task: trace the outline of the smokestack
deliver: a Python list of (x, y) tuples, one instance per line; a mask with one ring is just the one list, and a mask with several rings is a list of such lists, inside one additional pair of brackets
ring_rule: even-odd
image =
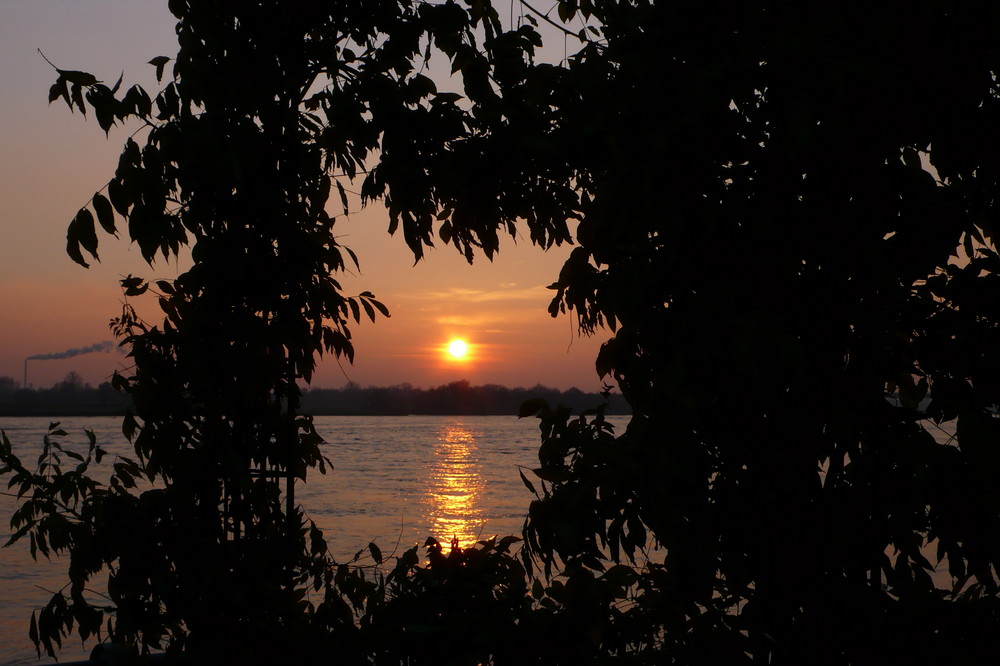
[(29, 360), (45, 360), (64, 359), (100, 351), (109, 351), (114, 347), (114, 343), (110, 341), (105, 341), (81, 348), (74, 348), (61, 352), (35, 355), (25, 358), (24, 365), (24, 388), (28, 388), (28, 378), (27, 369)]

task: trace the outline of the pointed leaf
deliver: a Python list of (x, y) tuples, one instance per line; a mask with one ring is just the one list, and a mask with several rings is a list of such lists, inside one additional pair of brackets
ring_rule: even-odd
[(535, 415), (541, 412), (547, 412), (549, 409), (549, 405), (548, 401), (542, 398), (535, 398), (524, 401), (521, 405), (518, 412), (518, 417), (522, 418)]
[(29, 628), (29, 638), (36, 647), (36, 651), (39, 657), (41, 656), (37, 618), (36, 611), (33, 611), (31, 617)]
[(443, 242), (447, 244), (451, 241), (453, 235), (452, 233), (453, 229), (452, 225), (450, 221), (445, 221), (439, 229), (439, 236)]
[(104, 230), (109, 234), (115, 235), (116, 231), (113, 208), (109, 200), (102, 194), (96, 193), (93, 198), (93, 207), (97, 215), (98, 221)]
[(349, 254), (357, 270), (360, 270), (359, 260), (355, 252), (349, 248), (343, 245), (345, 251)]
[(122, 428), (123, 435), (131, 442), (134, 438), (138, 425), (130, 410), (123, 419)]
[(345, 215), (349, 214), (348, 201), (347, 197), (346, 192), (342, 184), (338, 181), (336, 181), (336, 185), (341, 201)]
[(73, 224), (75, 225), (75, 236), (82, 247), (96, 259), (98, 259), (97, 253), (98, 241), (96, 234), (93, 215), (89, 209), (84, 208), (79, 211)]
[(80, 250), (81, 245), (93, 256), (97, 259), (97, 241), (93, 216), (87, 209), (81, 209), (69, 226), (67, 232), (67, 254), (77, 263), (85, 267), (90, 267), (84, 259)]
[(83, 100), (82, 89), (80, 85), (73, 85), (71, 88), (71, 92), (72, 104), (76, 105), (84, 116), (86, 116), (86, 108)]
[(533, 473), (541, 479), (553, 483), (559, 483), (569, 480), (572, 476), (568, 469), (554, 469), (536, 468), (532, 469)]
[(361, 304), (363, 307), (367, 315), (372, 322), (375, 322), (376, 319), (374, 310), (370, 303), (366, 300), (361, 300)]
[(66, 252), (71, 259), (85, 268), (89, 268), (89, 264), (84, 259), (78, 242), (68, 239), (67, 242)]
[(57, 70), (61, 78), (63, 78), (76, 86), (91, 86), (96, 84), (100, 81), (93, 75), (85, 72), (72, 70)]
[(165, 64), (171, 59), (166, 56), (157, 56), (148, 61), (148, 63), (156, 67), (156, 77), (158, 82), (161, 82)]
[(518, 471), (520, 477), (522, 481), (529, 491), (533, 493), (537, 498), (538, 494), (537, 491), (531, 481), (526, 477), (520, 468)]
[(68, 94), (66, 90), (65, 80), (60, 77), (49, 89), (48, 102), (51, 103), (60, 97), (66, 97), (68, 102)]
[(122, 183), (117, 179), (112, 179), (108, 185), (108, 193), (111, 202), (115, 210), (123, 217), (127, 215), (130, 206), (132, 202), (127, 193)]
[(540, 580), (537, 578), (535, 578), (531, 588), (531, 593), (532, 597), (536, 600), (540, 600), (544, 595), (544, 589), (543, 585)]

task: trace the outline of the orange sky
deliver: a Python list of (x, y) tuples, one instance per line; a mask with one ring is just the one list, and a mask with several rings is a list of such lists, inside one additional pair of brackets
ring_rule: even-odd
[[(64, 254), (66, 225), (75, 213), (112, 175), (125, 133), (118, 127), (107, 140), (93, 119), (70, 113), (61, 101), (47, 107), (47, 90), (56, 77), (37, 49), (62, 68), (85, 70), (112, 82), (124, 68), (125, 84), (140, 83), (154, 90), (153, 68), (145, 63), (155, 55), (174, 55), (173, 22), (164, 1), (108, 0), (75, 3), (62, 0), (16, 0), (0, 3), (0, 176), (4, 194), (0, 199), (0, 314), (0, 373), (21, 381), (25, 357), (63, 351), (111, 339), (106, 322), (120, 310), (119, 276), (129, 273), (150, 277), (172, 277), (178, 267), (161, 263), (150, 269), (126, 243), (102, 236), (101, 262), (83, 270)], [(401, 237), (388, 237), (386, 216), (377, 205), (337, 222), (339, 239), (358, 253), (363, 273), (340, 280), (349, 294), (370, 290), (391, 309), (393, 318), (354, 327), (357, 354), (355, 366), (324, 360), (313, 382), (317, 386), (340, 386), (349, 379), (361, 385), (389, 385), (407, 382), (417, 386), (432, 386), (461, 379), (512, 386), (546, 385), (597, 391), (601, 386), (592, 364), (601, 339), (579, 338), (567, 318), (551, 319), (545, 310), (552, 293), (543, 287), (553, 281), (569, 248), (544, 253), (525, 242), (505, 242), (493, 264), (481, 257), (472, 268), (451, 248), (438, 248), (416, 267)], [(118, 353), (99, 353), (62, 360), (30, 361), (28, 380), (34, 386), (49, 386), (74, 369), (95, 385), (125, 361)], [(470, 356), (463, 361), (448, 360), (442, 347), (455, 335), (470, 342)]]

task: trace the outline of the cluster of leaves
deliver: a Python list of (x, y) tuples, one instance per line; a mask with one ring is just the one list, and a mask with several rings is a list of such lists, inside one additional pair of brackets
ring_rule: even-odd
[[(627, 432), (614, 440), (597, 425), (544, 414), (540, 474), (552, 483), (532, 509), (526, 536), (529, 547), (549, 565), (560, 560), (594, 568), (602, 557), (628, 557), (648, 539), (664, 554), (654, 588), (668, 600), (659, 617), (689, 648), (676, 663), (701, 663), (693, 643), (720, 631), (734, 649), (720, 663), (874, 663), (889, 658), (978, 660), (997, 646), (989, 627), (1000, 611), (999, 477), (1000, 413), (997, 222), (1000, 162), (992, 149), (1000, 117), (999, 59), (983, 27), (998, 19), (995, 9), (932, 2), (885, 3), (876, 9), (847, 7), (825, 16), (775, 3), (638, 3), (607, 1), (578, 6), (600, 24), (601, 43), (587, 43), (569, 60), (549, 98), (564, 130), (571, 139), (560, 145), (577, 170), (579, 242), (554, 286), (553, 314), (573, 310), (583, 331), (607, 325), (616, 332), (597, 357), (597, 372), (613, 377), (634, 410)], [(956, 437), (940, 442), (930, 432), (950, 422)], [(929, 48), (912, 49), (912, 36), (920, 35)]]
[[(126, 494), (127, 486), (133, 487), (138, 468), (132, 460), (122, 459), (113, 463), (117, 474), (110, 489), (90, 475), (91, 464), (99, 465), (106, 454), (91, 431), (86, 431), (89, 444), (86, 455), (63, 447), (60, 439), (68, 434), (55, 422), (50, 424), (34, 469), (27, 469), (13, 452), (11, 443), (5, 433), (0, 433), (0, 474), (9, 475), (8, 489), (16, 488), (17, 497), (23, 501), (11, 518), (12, 533), (5, 547), (27, 537), (32, 558), (72, 551), (77, 554), (70, 566), (78, 573), (92, 568), (94, 551), (93, 524), (103, 516), (97, 515), (95, 497)], [(74, 604), (76, 612), (70, 613), (64, 591), (55, 593), (40, 613), (32, 612), (29, 634), (34, 643), (52, 654), (75, 624), (80, 637), (85, 640), (92, 635), (100, 636), (103, 626), (102, 610), (88, 603)], [(86, 576), (75, 575), (68, 585), (70, 598), (80, 601), (84, 600)]]
[[(247, 656), (326, 645), (322, 638), (345, 630), (338, 615), (328, 623), (314, 622), (305, 590), (329, 587), (331, 562), (323, 544), (294, 501), (294, 481), (328, 465), (310, 418), (300, 413), (300, 381), (308, 382), (323, 353), (354, 359), (349, 322), (389, 314), (371, 292), (345, 296), (335, 274), (359, 265), (356, 255), (334, 239), (331, 194), (335, 189), (346, 214), (349, 188), (359, 188), (364, 201), (383, 197), (391, 213), (390, 232), (399, 226), (417, 257), (430, 242), (430, 223), (455, 226), (441, 236), (471, 257), (474, 248), (496, 251), (497, 223), (475, 217), (491, 208), (478, 179), (449, 182), (440, 174), (465, 168), (454, 153), (482, 124), (469, 115), (459, 94), (441, 92), (421, 71), (432, 51), (451, 61), (469, 99), (493, 99), (488, 59), (476, 45), (477, 25), (496, 38), (497, 13), (483, 3), (430, 5), (407, 0), (332, 6), (314, 3), (291, 12), (278, 0), (245, 3), (170, 1), (180, 48), (176, 56), (151, 59), (162, 89), (152, 95), (139, 86), (106, 85), (93, 74), (60, 69), (49, 98), (95, 116), (105, 132), (118, 123), (139, 127), (125, 143), (115, 175), (71, 221), (67, 234), (67, 254), (81, 266), (98, 257), (98, 225), (108, 234), (125, 233), (148, 263), (189, 255), (190, 267), (176, 279), (152, 281), (130, 275), (121, 281), (127, 304), (111, 326), (134, 360), (134, 372), (112, 380), (135, 404), (122, 426), (136, 453), (135, 469), (116, 468), (108, 488), (69, 498), (79, 512), (74, 529), (89, 536), (59, 541), (56, 519), (23, 524), (34, 543), (56, 543), (70, 554), (70, 593), (50, 603), (33, 639), (49, 653), (72, 627), (106, 626), (110, 639), (151, 649), (183, 650), (202, 658), (238, 646)], [(79, 593), (101, 571), (108, 572), (108, 604), (96, 605)], [(156, 297), (164, 318), (152, 324), (138, 317), (130, 299)], [(552, 243), (567, 239), (565, 220), (550, 221)], [(31, 476), (32, 497), (51, 498), (52, 488)], [(414, 160), (416, 146), (437, 147), (421, 168)], [(531, 49), (538, 36), (522, 30), (518, 44)], [(129, 483), (141, 475), (155, 487), (139, 492)], [(460, 211), (447, 201), (463, 197), (479, 200)], [(42, 498), (29, 511), (59, 508)], [(81, 482), (62, 474), (60, 484)]]

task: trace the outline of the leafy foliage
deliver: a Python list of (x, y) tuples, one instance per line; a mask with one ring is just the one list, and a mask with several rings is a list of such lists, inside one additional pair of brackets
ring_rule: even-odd
[[(422, 636), (406, 634), (414, 596), (437, 600), (412, 628), (452, 636), (468, 628), (460, 611), (500, 619), (495, 636), (529, 641), (536, 656), (575, 663), (618, 655), (658, 663), (868, 664), (893, 660), (978, 662), (995, 647), (1000, 556), (997, 465), (998, 425), (996, 192), (1000, 62), (991, 31), (1000, 18), (990, 5), (922, 2), (838, 6), (835, 12), (775, 3), (560, 0), (556, 14), (582, 47), (558, 65), (533, 62), (540, 39), (531, 19), (505, 31), (490, 4), (382, 2), (285, 12), (276, 2), (198, 3), (173, 0), (181, 49), (176, 59), (150, 61), (167, 83), (155, 96), (62, 69), (49, 97), (94, 113), (102, 127), (134, 117), (149, 126), (143, 146), (129, 140), (114, 179), (70, 225), (67, 251), (79, 263), (97, 255), (96, 225), (115, 233), (119, 217), (149, 262), (191, 248), (193, 268), (172, 284), (123, 280), (127, 297), (156, 292), (167, 317), (161, 327), (141, 322), (128, 307), (116, 324), (136, 358), (136, 375), (116, 380), (137, 403), (125, 431), (134, 436), (140, 471), (165, 486), (121, 502), (132, 533), (109, 554), (121, 584), (116, 638), (210, 654), (213, 641), (242, 645), (361, 645), (366, 628), (406, 636), (405, 651), (423, 655)], [(295, 510), (287, 523), (274, 473), (299, 477), (324, 462), (308, 418), (299, 415), (296, 379), (309, 379), (317, 353), (353, 355), (347, 321), (383, 309), (369, 296), (345, 297), (332, 275), (352, 255), (334, 242), (326, 206), (335, 186), (343, 209), (354, 178), (364, 199), (382, 197), (417, 260), (437, 238), (468, 256), (496, 254), (499, 236), (523, 224), (537, 245), (578, 242), (553, 286), (552, 314), (572, 312), (584, 333), (606, 325), (615, 333), (596, 359), (597, 373), (615, 379), (635, 414), (626, 431), (615, 437), (599, 414), (582, 419), (535, 402), (524, 411), (541, 415), (540, 494), (531, 507), (522, 562), (526, 577), (540, 564), (549, 582), (528, 586), (501, 542), (447, 556), (433, 544), (427, 570), (405, 554), (385, 584), (401, 596), (381, 607), (384, 586), (340, 567), (333, 576), (322, 545)], [(446, 56), (465, 93), (442, 92), (415, 64), (432, 50)], [(58, 637), (53, 618), (92, 607), (72, 598), (35, 627), (47, 650)], [(954, 421), (956, 437), (941, 444), (928, 430)], [(484, 659), (478, 646), (462, 642), (462, 659)], [(309, 587), (326, 595), (316, 608), (304, 596)], [(546, 654), (547, 637), (569, 647)], [(29, 481), (44, 496), (47, 476)]]
[[(889, 658), (978, 660), (997, 646), (987, 626), (997, 620), (997, 480), (991, 454), (998, 449), (997, 334), (996, 195), (1000, 165), (991, 146), (1000, 108), (997, 55), (983, 29), (998, 18), (994, 9), (929, 2), (841, 8), (829, 14), (772, 3), (562, 3), (563, 13), (590, 16), (601, 36), (569, 59), (547, 97), (558, 122), (545, 134), (574, 168), (578, 246), (556, 282), (552, 313), (572, 310), (585, 331), (606, 325), (616, 332), (597, 357), (597, 372), (615, 379), (635, 413), (626, 433), (612, 441), (598, 422), (577, 423), (557, 414), (543, 416), (542, 475), (555, 480), (531, 511), (527, 541), (548, 567), (559, 560), (599, 570), (602, 556), (625, 560), (649, 541), (658, 570), (643, 580), (663, 603), (657, 615), (680, 647), (675, 663), (875, 663)], [(940, 444), (930, 432), (947, 421), (957, 424), (955, 438)], [(707, 643), (732, 647), (714, 662), (702, 650)]]
[[(90, 486), (55, 469), (55, 479), (76, 489), (58, 505), (49, 467), (30, 477), (9, 450), (5, 459), (28, 500), (18, 537), (27, 535), (42, 552), (70, 552), (70, 596), (55, 595), (31, 635), (50, 655), (73, 626), (88, 634), (101, 625), (112, 640), (151, 649), (183, 650), (201, 659), (226, 653), (226, 660), (319, 649), (331, 635), (352, 631), (352, 617), (330, 616), (328, 625), (310, 621), (317, 609), (305, 594), (309, 588), (336, 597), (326, 546), (294, 501), (294, 481), (328, 466), (310, 417), (301, 414), (299, 381), (309, 382), (320, 354), (354, 358), (349, 324), (390, 314), (371, 292), (343, 295), (335, 274), (359, 263), (355, 254), (335, 240), (330, 209), (334, 188), (346, 213), (348, 188), (358, 179), (364, 200), (382, 196), (415, 254), (429, 241), (430, 220), (439, 218), (436, 198), (411, 162), (415, 135), (442, 150), (469, 133), (459, 95), (438, 92), (419, 64), (433, 48), (455, 62), (471, 95), (489, 95), (484, 56), (475, 49), (474, 27), (483, 16), (449, 3), (439, 6), (402, 1), (330, 6), (315, 3), (292, 12), (275, 0), (244, 3), (170, 1), (177, 22), (178, 54), (150, 59), (163, 88), (152, 95), (138, 86), (107, 85), (92, 74), (59, 69), (48, 101), (64, 100), (71, 110), (93, 114), (104, 131), (120, 122), (140, 126), (125, 143), (114, 178), (71, 220), (66, 251), (81, 266), (98, 257), (98, 232), (127, 235), (148, 263), (189, 255), (190, 268), (175, 280), (121, 279), (126, 305), (111, 325), (136, 364), (130, 376), (114, 376), (113, 385), (129, 393), (135, 407), (122, 424), (136, 451), (136, 460), (116, 462), (107, 487)], [(493, 226), (456, 230), (450, 240), (466, 250), (496, 244)], [(108, 604), (95, 604), (78, 592), (101, 570), (108, 572)], [(152, 297), (159, 303), (164, 320), (154, 324), (138, 318), (131, 299)], [(69, 527), (60, 515), (38, 518), (47, 508), (78, 511)], [(139, 492), (140, 477), (154, 486)], [(379, 166), (366, 172), (377, 154)]]

